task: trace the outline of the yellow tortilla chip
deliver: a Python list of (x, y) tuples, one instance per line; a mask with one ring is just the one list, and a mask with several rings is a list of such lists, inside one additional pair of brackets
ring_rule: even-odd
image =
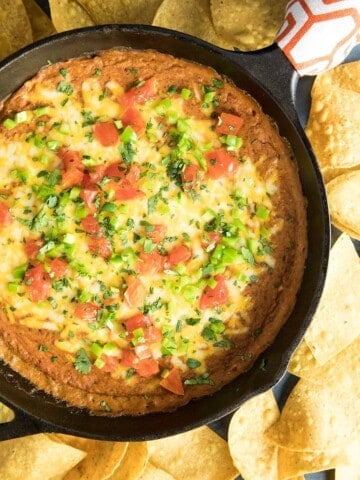
[(127, 23), (150, 24), (152, 22), (157, 9), (161, 5), (162, 0), (108, 0), (78, 0), (78, 2), (88, 13), (95, 22), (96, 24), (119, 23)]
[(332, 168), (350, 168), (360, 164), (360, 158), (359, 154), (360, 148), (360, 93), (347, 89), (335, 87), (329, 87), (324, 91), (317, 89), (312, 89), (312, 100), (308, 123), (305, 130), (321, 168), (331, 167)]
[(36, 2), (35, 0), (22, 0), (25, 7), (31, 26), (33, 38), (34, 41), (44, 38), (56, 33), (54, 26), (49, 18)]
[(360, 169), (352, 172), (341, 175), (337, 177), (327, 184), (326, 188), (331, 217), (334, 222), (347, 228), (356, 233), (356, 238), (360, 238)]
[(184, 0), (180, 2), (177, 0), (164, 0), (157, 11), (153, 21), (153, 25), (183, 32), (197, 37), (226, 49), (233, 49), (233, 44), (229, 42), (217, 34), (212, 23), (208, 0)]
[(173, 476), (163, 470), (156, 467), (150, 462), (148, 462), (144, 471), (140, 477), (139, 476), (139, 480), (175, 480)]
[[(360, 412), (358, 406), (360, 398), (346, 382), (342, 382), (338, 385), (318, 385), (303, 379), (301, 379), (291, 392), (278, 421), (268, 428), (266, 433), (267, 439), (282, 448), (303, 452), (316, 451), (327, 452), (336, 450), (341, 451), (345, 446), (357, 440), (360, 429)], [(353, 381), (359, 383), (358, 377)]]
[(360, 454), (359, 456), (360, 448), (360, 437), (356, 443), (351, 444), (347, 449), (348, 457), (348, 464), (343, 466), (337, 466), (335, 469), (335, 480), (360, 480)]
[(277, 33), (282, 25), (285, 15), (285, 8), (288, 2), (287, 0), (255, 0), (210, 0), (212, 21), (215, 27), (216, 32), (230, 42), (239, 49), (245, 51), (260, 49), (272, 44)]
[(8, 407), (2, 403), (0, 401), (0, 424), (3, 423), (7, 423), (12, 421), (15, 417), (14, 412)]
[(319, 92), (325, 91), (329, 88), (334, 87), (338, 87), (360, 93), (360, 61), (356, 61), (343, 64), (340, 65), (316, 76), (313, 86), (314, 91), (318, 90)]
[(0, 60), (5, 57), (32, 42), (32, 32), (30, 22), (28, 18), (26, 10), (21, 0), (0, 0), (0, 23), (1, 27), (0, 40)]
[(302, 378), (308, 378), (314, 370), (320, 366), (313, 355), (311, 350), (303, 339), (297, 348), (293, 354), (291, 358), (289, 363), (288, 368), (289, 373)]
[(110, 477), (107, 477), (107, 480), (134, 480), (138, 479), (144, 470), (146, 466), (148, 459), (148, 450), (146, 442), (130, 442), (126, 450), (125, 454), (120, 463), (116, 469)]
[(95, 25), (95, 23), (84, 8), (79, 3), (74, 0), (49, 0), (50, 11), (53, 24), (57, 31), (57, 32), (61, 32), (83, 27), (91, 26)]
[(300, 474), (305, 474), (323, 471), (332, 469), (340, 465), (346, 464), (348, 462), (348, 458), (346, 452), (336, 451), (331, 453), (331, 449), (325, 452), (301, 452), (288, 450), (283, 448), (279, 448), (278, 457), (278, 480), (282, 480), (291, 479)]
[(212, 480), (226, 480), (235, 479), (238, 473), (233, 464), (229, 452), (227, 442), (213, 431), (207, 427), (200, 427), (200, 428), (181, 434), (162, 439), (147, 442), (150, 454), (150, 462), (157, 467), (165, 471), (171, 475), (177, 480), (191, 479)]
[(233, 416), (230, 423), (228, 433), (229, 450), (235, 466), (239, 471), (245, 480), (255, 479), (268, 480), (278, 480), (277, 458), (278, 454), (278, 447), (268, 442), (263, 433), (279, 418), (280, 413), (275, 399), (271, 390), (270, 390), (249, 400), (238, 409)]
[(38, 434), (31, 436), (9, 440), (1, 442), (0, 455), (0, 478), (5, 480), (32, 480), (47, 479), (53, 477), (64, 475), (68, 470), (72, 468), (84, 458), (86, 454), (85, 452), (62, 443), (53, 440), (48, 436), (44, 434)]
[(331, 249), (327, 277), (323, 294), (316, 312), (305, 336), (305, 340), (319, 364), (323, 364), (344, 349), (360, 335), (360, 323), (359, 319), (360, 303), (359, 287), (360, 283), (360, 261), (352, 241), (346, 234), (342, 234)]
[(59, 434), (54, 435), (62, 442), (75, 448), (81, 449), (87, 453), (86, 457), (65, 475), (64, 480), (94, 480), (95, 478), (98, 480), (106, 479), (112, 475), (124, 457), (128, 444), (127, 442), (113, 442), (94, 440), (67, 435)]

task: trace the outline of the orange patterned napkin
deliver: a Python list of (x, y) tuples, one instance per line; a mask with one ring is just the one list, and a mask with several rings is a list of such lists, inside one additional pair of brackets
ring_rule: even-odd
[(360, 42), (360, 0), (291, 0), (287, 6), (284, 23), (277, 36), (276, 40), (279, 46), (300, 75), (316, 75), (341, 63), (356, 44)]

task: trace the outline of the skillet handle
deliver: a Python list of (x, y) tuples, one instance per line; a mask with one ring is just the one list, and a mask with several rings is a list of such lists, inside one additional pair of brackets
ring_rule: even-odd
[(296, 71), (280, 48), (275, 43), (273, 45), (264, 49), (254, 52), (228, 52), (231, 59), (242, 67), (261, 84), (266, 91), (279, 103), (288, 116), (290, 121), (300, 128), (298, 117), (295, 107), (295, 96), (296, 88), (299, 76)]

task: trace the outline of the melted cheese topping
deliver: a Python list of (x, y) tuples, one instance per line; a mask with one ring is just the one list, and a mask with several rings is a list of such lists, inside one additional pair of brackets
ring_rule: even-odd
[[(268, 226), (272, 210), (272, 197), (277, 192), (277, 177), (262, 179), (252, 159), (242, 156), (241, 128), (238, 137), (218, 134), (212, 117), (214, 94), (209, 104), (204, 104), (204, 95), (199, 90), (195, 93), (205, 118), (185, 115), (188, 92), (152, 94), (131, 106), (134, 123), (127, 126), (121, 121), (129, 107), (119, 100), (125, 88), (113, 80), (103, 90), (96, 76), (84, 80), (80, 92), (74, 92), (68, 75), (62, 71), (63, 78), (53, 89), (38, 84), (29, 96), (30, 103), (42, 106), (4, 121), (8, 129), (23, 127), (9, 139), (2, 133), (0, 139), (0, 187), (2, 194), (2, 210), (8, 208), (11, 218), (4, 221), (0, 231), (0, 293), (2, 301), (10, 309), (12, 321), (37, 329), (48, 329), (58, 332), (57, 347), (70, 354), (77, 369), (83, 373), (88, 369), (109, 367), (109, 356), (118, 360), (110, 370), (114, 377), (128, 377), (137, 370), (137, 362), (145, 358), (170, 360), (173, 366), (185, 372), (190, 369), (206, 382), (206, 357), (225, 348), (231, 348), (231, 336), (248, 333), (248, 327), (239, 321), (238, 311), (244, 319), (252, 306), (251, 299), (244, 294), (246, 287), (275, 266), (271, 248), (271, 236), (282, 224), (273, 222)], [(209, 173), (216, 162), (208, 154), (216, 150), (225, 152), (234, 163), (215, 176)], [(108, 144), (96, 133), (96, 124), (108, 122), (117, 129), (117, 138)], [(75, 166), (80, 180), (68, 183), (69, 166), (65, 156), (74, 151), (81, 163)], [(172, 252), (180, 246), (191, 253), (178, 261), (170, 262)], [(133, 331), (126, 321), (141, 313), (144, 324)], [(88, 231), (83, 221), (90, 216), (96, 221), (96, 231)], [(133, 368), (124, 360), (124, 351), (134, 353)], [(106, 168), (119, 163), (119, 176), (107, 173)], [(53, 265), (55, 259), (61, 260), (64, 271), (59, 273)], [(186, 167), (195, 164), (195, 174), (186, 177)], [(94, 192), (88, 204), (83, 193), (87, 188)], [(156, 328), (157, 335), (149, 339), (149, 325)], [(106, 248), (90, 246), (94, 240), (103, 242)], [(158, 228), (163, 233), (159, 238), (153, 237)], [(79, 359), (85, 360), (86, 368), (79, 366)], [(138, 282), (132, 290), (131, 283), (135, 278)], [(91, 183), (94, 172), (101, 172)]]

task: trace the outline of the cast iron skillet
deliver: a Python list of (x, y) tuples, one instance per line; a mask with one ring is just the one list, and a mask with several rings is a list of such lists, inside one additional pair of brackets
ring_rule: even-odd
[[(249, 92), (262, 106), (264, 111), (276, 120), (281, 135), (288, 138), (296, 157), (304, 193), (308, 201), (308, 231), (309, 251), (303, 280), (293, 312), (273, 343), (250, 370), (211, 396), (194, 401), (169, 413), (148, 414), (140, 417), (123, 416), (114, 418), (91, 415), (86, 411), (71, 407), (34, 388), (28, 381), (0, 362), (0, 385), (1, 399), (16, 411), (15, 421), (0, 426), (0, 440), (44, 431), (61, 432), (95, 438), (120, 441), (153, 439), (179, 433), (219, 419), (229, 414), (249, 398), (270, 388), (278, 382), (284, 374), (291, 354), (302, 337), (317, 306), (323, 287), (327, 267), (330, 239), (330, 228), (325, 193), (321, 175), (294, 108), (294, 94), (298, 77), (280, 50), (275, 46), (253, 53), (228, 52), (187, 35), (164, 29), (145, 26), (123, 25), (109, 25), (87, 28), (56, 35), (26, 48), (0, 64), (0, 99), (4, 99), (49, 61), (54, 62), (116, 47), (131, 47), (137, 49), (153, 49), (207, 65), (230, 78), (241, 88)], [(266, 357), (266, 370), (258, 368)]]

